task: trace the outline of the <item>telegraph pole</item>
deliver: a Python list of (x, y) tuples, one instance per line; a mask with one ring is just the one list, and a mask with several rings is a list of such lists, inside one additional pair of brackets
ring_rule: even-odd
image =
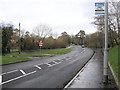
[(19, 55), (21, 52), (21, 43), (20, 32), (20, 22), (19, 24)]
[(104, 69), (103, 73), (104, 75), (103, 80), (105, 81), (103, 81), (106, 85), (108, 82), (108, 0), (105, 0), (105, 42), (104, 55)]

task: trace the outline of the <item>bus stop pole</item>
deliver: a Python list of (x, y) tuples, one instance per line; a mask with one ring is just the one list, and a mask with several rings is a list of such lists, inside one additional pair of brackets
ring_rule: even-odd
[(105, 0), (105, 42), (104, 55), (104, 70), (103, 75), (104, 73), (104, 78), (103, 79), (105, 84), (109, 83), (108, 82), (108, 0)]

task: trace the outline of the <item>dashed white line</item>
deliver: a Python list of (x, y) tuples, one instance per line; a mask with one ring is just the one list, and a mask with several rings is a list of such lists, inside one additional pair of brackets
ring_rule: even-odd
[(56, 64), (51, 65), (51, 64), (46, 63), (46, 66), (47, 64), (49, 68), (50, 67), (56, 65)]
[(43, 69), (37, 65), (34, 66), (38, 68), (39, 69)]
[(61, 62), (52, 61), (56, 64), (60, 64)]
[(16, 80), (29, 75), (35, 73), (37, 71), (32, 71), (34, 72), (31, 72), (27, 74), (25, 74), (21, 76), (17, 77), (13, 79), (11, 79), (7, 81), (0, 83), (0, 85), (5, 84), (12, 81)]
[(26, 74), (24, 70), (23, 72), (22, 68), (20, 71), (23, 75)]
[(43, 63), (39, 64), (37, 64), (37, 66), (40, 65), (45, 64)]
[(72, 58), (69, 58), (65, 60), (70, 60)]
[(18, 71), (19, 70), (15, 70), (7, 72), (0, 74), (1, 75), (2, 75), (14, 72)]
[(81, 52), (82, 54), (85, 50), (85, 49)]

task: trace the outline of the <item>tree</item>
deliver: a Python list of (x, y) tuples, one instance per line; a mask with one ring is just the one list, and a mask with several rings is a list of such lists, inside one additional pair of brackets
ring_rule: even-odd
[(80, 30), (78, 33), (79, 34), (75, 34), (77, 35), (75, 36), (80, 38), (80, 44), (83, 45), (84, 44), (85, 32), (84, 30)]
[(18, 49), (19, 48), (18, 45), (19, 47), (19, 42), (18, 42), (20, 38), (19, 35), (19, 31), (16, 27), (16, 29), (13, 29), (13, 36), (12, 34), (11, 39), (12, 49)]
[(28, 50), (32, 50), (39, 49), (37, 37), (33, 34), (29, 34), (31, 33), (27, 31), (26, 32), (24, 37), (21, 37), (21, 50), (23, 51)]
[(2, 27), (0, 25), (0, 56), (2, 53)]
[(51, 36), (46, 38), (45, 38), (44, 42), (42, 43), (44, 43), (42, 48), (47, 49), (52, 49), (56, 48), (56, 39), (55, 39)]
[[(110, 46), (114, 46), (120, 44), (120, 28), (119, 21), (120, 15), (118, 15), (118, 11), (117, 4), (119, 2), (109, 2), (109, 6), (108, 21), (108, 35), (109, 39), (108, 37), (109, 41), (108, 39), (109, 43), (108, 41), (109, 45)], [(104, 15), (99, 15), (101, 16), (97, 16), (96, 15), (95, 20), (93, 23), (97, 26), (98, 31), (102, 32), (103, 34), (105, 29), (104, 20)]]
[(10, 53), (11, 43), (11, 37), (13, 34), (13, 25), (9, 24), (5, 25), (1, 25), (0, 27), (2, 28), (2, 53)]
[(51, 35), (52, 28), (48, 25), (44, 24), (41, 24), (37, 26), (33, 29), (33, 32), (39, 37), (39, 41), (42, 40), (43, 41), (46, 37)]

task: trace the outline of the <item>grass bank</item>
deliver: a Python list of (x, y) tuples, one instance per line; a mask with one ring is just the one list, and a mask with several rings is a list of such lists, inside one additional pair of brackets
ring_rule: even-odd
[(109, 55), (108, 53), (109, 58), (109, 62), (111, 66), (116, 77), (118, 81), (120, 87), (120, 54), (119, 56), (120, 52), (120, 46), (116, 46), (114, 47), (109, 49)]
[(39, 57), (46, 56), (50, 54), (63, 54), (67, 53), (71, 51), (71, 48), (64, 48), (60, 49), (55, 49), (41, 50), (42, 51), (38, 50), (29, 52), (23, 52), (20, 54), (9, 54), (5, 56), (0, 56), (0, 64), (4, 64), (18, 62), (22, 61), (31, 60), (27, 57)]

